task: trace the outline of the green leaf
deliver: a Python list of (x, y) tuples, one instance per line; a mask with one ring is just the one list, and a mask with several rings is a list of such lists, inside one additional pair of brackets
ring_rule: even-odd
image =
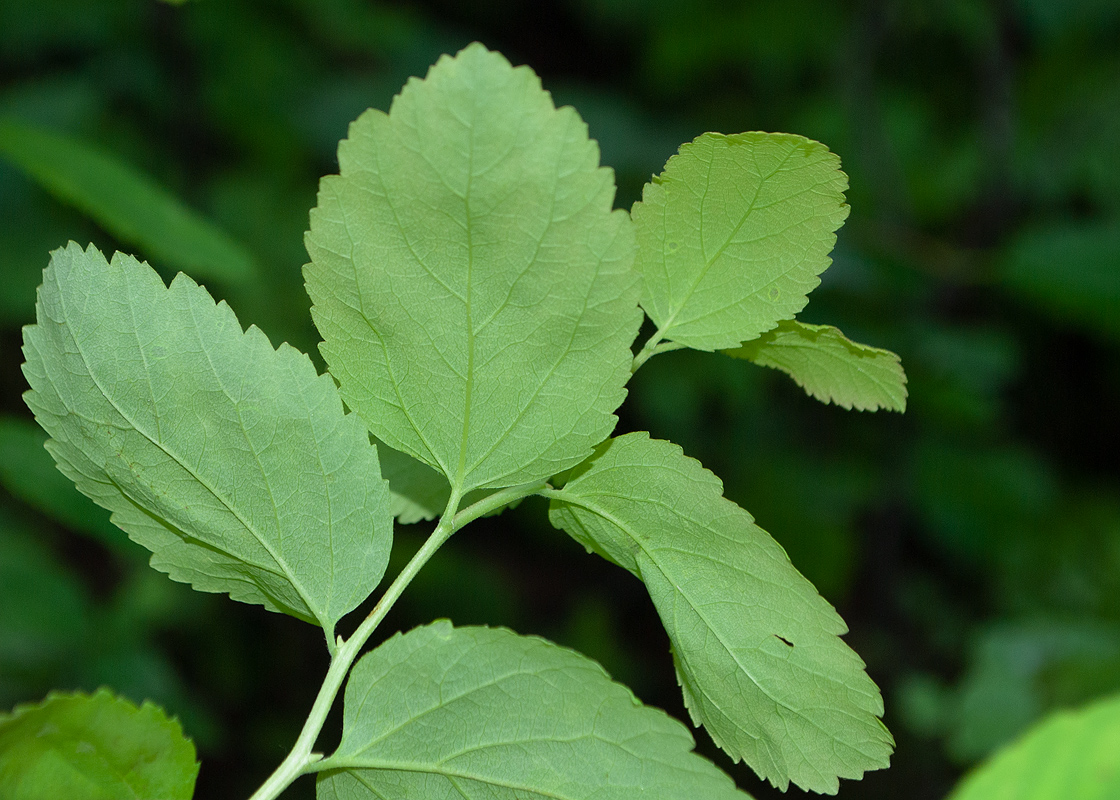
[(0, 415), (0, 481), (7, 490), (41, 512), (75, 530), (89, 534), (119, 552), (132, 555), (136, 550), (118, 528), (111, 523), (109, 515), (76, 490), (73, 483), (58, 470), (44, 446), (48, 437), (42, 429), (31, 421), (9, 415)]
[(843, 199), (848, 177), (839, 169), (839, 159), (821, 144), (797, 135), (752, 132), (728, 136), (707, 132), (682, 148), (644, 190), (642, 199), (632, 209), (639, 244), (636, 265), (644, 280), (641, 305), (658, 327), (659, 338), (704, 351), (736, 347), (797, 314), (807, 304), (807, 294), (819, 284), (818, 275), (829, 266), (836, 231), (849, 214)]
[(251, 255), (224, 232), (189, 208), (147, 176), (108, 153), (74, 138), (10, 119), (0, 119), (0, 155), (7, 158), (60, 200), (81, 210), (122, 241), (134, 244), (161, 265), (198, 276), (237, 282), (247, 281), (255, 276), (256, 266)]
[(691, 750), (695, 743), (685, 727), (659, 710), (643, 706), (625, 686), (612, 682), (601, 666), (581, 655), (536, 637), (523, 637), (503, 629), (453, 627), (445, 620), (390, 639), (361, 660), (352, 671), (345, 695), (343, 736), (337, 752), (319, 765), (318, 800), (362, 800), (369, 798), (479, 799), (620, 800), (641, 796), (665, 800), (746, 798), (725, 774)]
[(680, 684), (695, 724), (704, 724), (716, 742), (736, 760), (742, 758), (760, 775), (785, 790), (789, 782), (817, 792), (836, 793), (839, 777), (859, 778), (867, 770), (886, 767), (894, 741), (881, 722), (882, 699), (859, 657), (838, 638), (848, 630), (836, 612), (792, 566), (783, 550), (744, 510), (722, 497), (721, 481), (674, 445), (637, 432), (604, 442), (590, 461), (576, 468), (562, 490), (551, 492), (550, 520), (581, 543), (638, 576), (646, 585), (671, 640)]
[(377, 438), (441, 471), (457, 490), (508, 486), (543, 479), (579, 462), (613, 429), (632, 360), (630, 347), (640, 322), (633, 265), (633, 227), (624, 211), (611, 211), (614, 190), (612, 171), (598, 166), (598, 150), (573, 108), (555, 109), (535, 74), (474, 43), (453, 58), (442, 57), (424, 80), (410, 80), (387, 114), (371, 109), (354, 122), (339, 149), (340, 175), (323, 178), (306, 243), (312, 260), (304, 271), (325, 358), (348, 406), (361, 416)]
[(950, 800), (1106, 800), (1120, 796), (1120, 695), (1115, 695), (1078, 710), (1055, 713), (968, 775), (950, 796)]
[(907, 397), (906, 378), (897, 355), (889, 351), (853, 342), (833, 326), (804, 324), (793, 320), (784, 320), (777, 327), (737, 348), (723, 351), (730, 356), (751, 361), (759, 365), (778, 369), (786, 373), (811, 396), (825, 403), (833, 402), (847, 409), (869, 410), (886, 409), (904, 411)]
[(308, 357), (285, 344), (276, 351), (255, 326), (243, 332), (233, 312), (181, 273), (168, 289), (152, 269), (121, 253), (109, 263), (93, 246), (85, 251), (73, 243), (53, 253), (39, 292), (36, 325), (24, 328), (24, 372), (32, 389), (24, 398), (52, 439), (47, 446), (60, 468), (87, 496), (113, 512), (113, 521), (153, 553), (152, 566), (203, 591), (220, 592), (322, 625), (329, 638), (336, 621), (364, 599), (384, 574), (391, 542), (388, 487), (380, 477), (376, 452), (358, 418), (345, 415), (332, 379), (317, 375)]
[(53, 693), (39, 705), (17, 707), (11, 715), (0, 715), (0, 796), (14, 800), (42, 800), (46, 798), (71, 798), (83, 800), (136, 800), (141, 797), (162, 800), (190, 800), (199, 768), (193, 744), (183, 734), (179, 723), (149, 701), (138, 707), (104, 689), (92, 695)]

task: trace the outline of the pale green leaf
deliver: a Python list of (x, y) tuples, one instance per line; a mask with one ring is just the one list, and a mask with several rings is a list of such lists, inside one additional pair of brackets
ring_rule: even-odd
[(779, 322), (777, 327), (737, 348), (723, 351), (729, 356), (749, 360), (759, 365), (778, 369), (786, 373), (811, 396), (825, 403), (832, 402), (847, 409), (870, 410), (885, 409), (904, 411), (907, 397), (906, 378), (898, 356), (890, 351), (852, 342), (833, 326), (804, 324), (793, 320)]
[(859, 657), (838, 637), (848, 630), (836, 612), (795, 569), (782, 549), (744, 510), (722, 497), (721, 481), (672, 444), (637, 433), (606, 441), (589, 461), (573, 470), (562, 490), (551, 492), (550, 520), (581, 543), (637, 575), (645, 583), (672, 642), (678, 677), (695, 724), (703, 724), (718, 744), (734, 758), (745, 760), (758, 774), (784, 789), (790, 781), (805, 789), (835, 794), (839, 777), (855, 778), (886, 765), (894, 742), (879, 719), (883, 712), (881, 696)]
[(376, 437), (440, 470), (457, 490), (506, 486), (542, 479), (579, 462), (613, 429), (632, 358), (629, 348), (639, 325), (632, 225), (624, 211), (612, 211), (613, 173), (598, 166), (598, 149), (573, 108), (555, 109), (535, 74), (474, 43), (453, 58), (442, 57), (424, 80), (410, 80), (387, 114), (371, 109), (354, 122), (339, 149), (340, 175), (324, 177), (306, 241), (311, 261), (304, 271), (325, 358), (348, 406), (362, 417)]
[(243, 332), (233, 312), (181, 273), (168, 288), (150, 267), (120, 253), (110, 263), (92, 246), (86, 252), (74, 244), (54, 252), (38, 294), (37, 324), (24, 329), (24, 372), (32, 389), (24, 398), (52, 439), (46, 445), (61, 469), (86, 495), (113, 512), (113, 521), (153, 553), (152, 566), (203, 591), (227, 592), (233, 597), (320, 624), (330, 634), (336, 621), (365, 598), (384, 573), (391, 542), (388, 487), (380, 477), (377, 456), (359, 419), (345, 413), (332, 380), (317, 374), (307, 356), (284, 344), (276, 351), (257, 327)]
[(256, 274), (256, 264), (248, 251), (223, 231), (189, 208), (150, 178), (107, 152), (74, 138), (11, 119), (0, 119), (0, 156), (7, 158), (60, 200), (78, 208), (123, 242), (134, 244), (159, 265), (187, 272), (196, 276), (239, 282), (251, 279)]
[(642, 706), (627, 688), (612, 681), (598, 664), (577, 653), (535, 637), (523, 637), (503, 629), (453, 627), (445, 620), (389, 639), (354, 667), (345, 695), (343, 735), (337, 752), (317, 767), (325, 768), (318, 781), (318, 800), (362, 800), (377, 798), (423, 798), (427, 800), (584, 800), (629, 800), (638, 796), (669, 800), (745, 800), (728, 776), (691, 750), (695, 742), (685, 727), (657, 709)]
[(92, 695), (54, 693), (40, 704), (17, 707), (11, 715), (0, 715), (0, 796), (8, 800), (39, 800), (69, 798), (76, 800), (190, 800), (199, 768), (193, 744), (183, 734), (179, 723), (149, 701), (138, 707), (103, 689)]
[(728, 136), (707, 132), (684, 146), (667, 162), (664, 172), (645, 187), (642, 200), (632, 207), (638, 242), (637, 267), (643, 278), (642, 307), (658, 327), (659, 338), (704, 351), (736, 347), (798, 313), (807, 304), (807, 294), (819, 284), (819, 274), (829, 266), (836, 232), (849, 214), (844, 198), (848, 177), (839, 169), (839, 159), (823, 145), (798, 135), (751, 132)]
[(1060, 711), (1050, 716), (968, 775), (950, 796), (950, 800), (1112, 800), (1120, 795), (1120, 697), (1115, 695), (1075, 711)]

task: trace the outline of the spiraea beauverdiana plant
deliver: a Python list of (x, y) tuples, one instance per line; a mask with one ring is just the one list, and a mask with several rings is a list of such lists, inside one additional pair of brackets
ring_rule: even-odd
[[(839, 160), (821, 144), (789, 134), (705, 134), (680, 149), (630, 212), (612, 209), (615, 183), (575, 109), (555, 107), (534, 73), (475, 43), (406, 85), (388, 112), (364, 112), (339, 147), (339, 174), (324, 178), (311, 216), (305, 279), (329, 374), (318, 376), (308, 356), (240, 326), (232, 310), (182, 273), (168, 287), (146, 263), (72, 244), (53, 253), (38, 295), (37, 323), (25, 329), (26, 401), (50, 436), (47, 446), (59, 467), (174, 579), (321, 626), (332, 663), (294, 748), (253, 797), (275, 798), (300, 775), (315, 773), (322, 798), (744, 798), (727, 775), (699, 755), (685, 725), (641, 703), (590, 659), (537, 637), (439, 621), (362, 649), (414, 576), (447, 540), (470, 522), (534, 494), (548, 499), (551, 525), (642, 580), (672, 642), (672, 658), (692, 721), (772, 784), (835, 793), (839, 779), (886, 767), (892, 747), (879, 691), (841, 637), (846, 625), (749, 513), (725, 498), (720, 480), (672, 444), (640, 432), (611, 437), (629, 377), (652, 356), (687, 346), (786, 371), (814, 397), (850, 408), (903, 410), (906, 382), (896, 355), (850, 341), (834, 328), (797, 322), (848, 212)], [(60, 765), (116, 796), (191, 797), (197, 769), (192, 745), (161, 710), (99, 694), (58, 695), (0, 718), (0, 787), (58, 786)], [(397, 524), (438, 519), (429, 538), (349, 636), (338, 625), (382, 583), (397, 518)], [(314, 744), (345, 681), (343, 736), (334, 753), (316, 753)], [(645, 315), (655, 332), (635, 343)]]

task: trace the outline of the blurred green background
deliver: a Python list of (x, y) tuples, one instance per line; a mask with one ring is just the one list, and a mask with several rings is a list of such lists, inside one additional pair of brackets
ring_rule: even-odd
[[(842, 784), (840, 798), (942, 798), (963, 771), (1048, 711), (1120, 690), (1120, 5), (1113, 0), (412, 0), (192, 0), (2, 0), (0, 15), (0, 708), (39, 699), (51, 688), (91, 690), (104, 683), (136, 701), (151, 697), (179, 716), (200, 750), (199, 798), (245, 798), (283, 757), (301, 725), (328, 663), (320, 632), (287, 618), (172, 584), (53, 468), (22, 400), (20, 326), (33, 320), (34, 290), (51, 250), (72, 239), (149, 258), (168, 277), (181, 266), (125, 226), (87, 216), (78, 194), (43, 177), (61, 163), (48, 152), (38, 173), (17, 170), (20, 131), (45, 129), (92, 146), (108, 160), (145, 174), (227, 234), (224, 250), (193, 273), (249, 323), (318, 357), (301, 279), (302, 239), (320, 175), (336, 171), (335, 148), (350, 121), (368, 106), (385, 108), (406, 78), (475, 39), (535, 69), (558, 103), (577, 106), (618, 178), (618, 205), (627, 209), (679, 144), (705, 131), (786, 130), (819, 139), (840, 155), (851, 180), (849, 221), (803, 321), (836, 324), (854, 339), (898, 351), (910, 378), (907, 414), (846, 412), (811, 400), (780, 374), (722, 357), (681, 351), (654, 358), (634, 379), (619, 427), (674, 440), (725, 480), (727, 495), (751, 511), (848, 621), (850, 641), (886, 694), (886, 721), (899, 742), (890, 770)], [(643, 699), (684, 717), (664, 634), (640, 584), (549, 528), (539, 503), (528, 502), (454, 539), (411, 588), (384, 627), (385, 634), (442, 616), (545, 635), (596, 657)], [(696, 732), (700, 747), (760, 798), (777, 796)], [(399, 532), (394, 561), (399, 567), (421, 540), (423, 525)], [(314, 785), (304, 778), (289, 796), (311, 798)]]

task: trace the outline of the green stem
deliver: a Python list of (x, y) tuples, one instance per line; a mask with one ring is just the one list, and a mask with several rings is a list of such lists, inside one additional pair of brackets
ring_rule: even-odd
[(452, 534), (473, 520), (526, 496), (537, 493), (547, 486), (541, 481), (500, 490), (456, 513), (462, 496), (460, 491), (453, 491), (439, 523), (424, 544), (397, 576), (369, 614), (347, 641), (339, 638), (326, 676), (303, 728), (288, 756), (250, 798), (250, 800), (273, 800), (297, 778), (305, 773), (315, 771), (314, 766), (323, 759), (322, 754), (311, 752), (345, 678), (364, 645), (415, 576)]
[(662, 341), (662, 335), (660, 330), (657, 330), (645, 344), (640, 352), (634, 358), (631, 369), (631, 374), (634, 374), (647, 361), (655, 355), (661, 353), (684, 348), (685, 345), (669, 341)]

